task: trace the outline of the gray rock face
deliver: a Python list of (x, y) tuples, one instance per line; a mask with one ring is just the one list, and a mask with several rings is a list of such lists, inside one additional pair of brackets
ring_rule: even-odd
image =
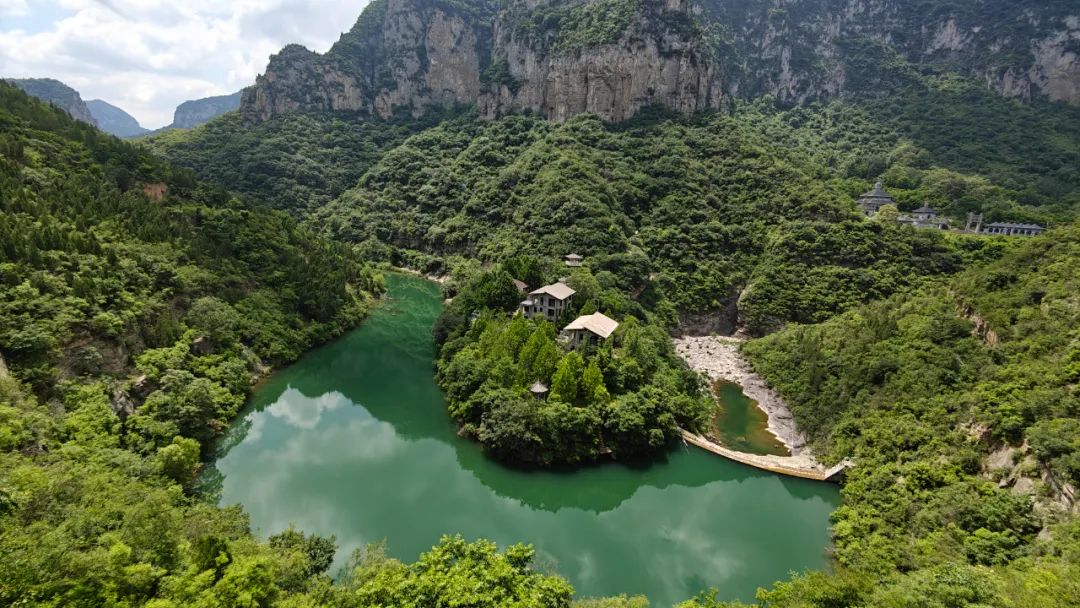
[(609, 120), (625, 120), (647, 105), (661, 105), (683, 113), (720, 108), (729, 98), (771, 95), (786, 103), (803, 103), (858, 91), (888, 90), (887, 76), (875, 71), (889, 57), (981, 79), (1004, 95), (1080, 104), (1080, 9), (1061, 4), (991, 0), (930, 11), (910, 0), (510, 0), (501, 6), (487, 0), (373, 0), (352, 30), (323, 56), (294, 45), (273, 56), (265, 73), (244, 94), (240, 110), (250, 122), (293, 111), (352, 111), (387, 117), (401, 112), (416, 115), (435, 105), (475, 104), (485, 116), (529, 109), (558, 122), (588, 111)]
[(401, 111), (419, 114), (427, 107), (476, 102), (481, 90), (482, 39), (491, 38), (487, 27), (472, 16), (450, 6), (421, 9), (414, 0), (378, 0), (367, 9), (355, 28), (347, 34), (325, 55), (319, 55), (297, 45), (290, 45), (272, 58), (266, 73), (258, 78), (255, 87), (245, 90), (241, 107), (246, 117), (264, 120), (281, 113), (295, 111), (360, 111), (385, 117)]
[[(696, 30), (684, 27), (684, 20), (691, 16), (679, 2), (649, 3), (630, 18), (618, 36), (597, 45), (581, 46), (566, 42), (559, 32), (535, 34), (521, 27), (522, 20), (535, 20), (535, 3), (514, 2), (495, 25), (495, 61), (507, 66), (512, 83), (492, 83), (479, 101), (482, 113), (488, 117), (505, 111), (528, 110), (540, 113), (555, 121), (563, 121), (582, 113), (594, 113), (607, 120), (616, 121), (630, 118), (644, 105), (662, 105), (683, 113), (719, 108), (723, 98), (720, 78), (707, 46)], [(665, 25), (665, 20), (673, 20), (675, 25)]]
[(101, 130), (119, 137), (133, 137), (150, 132), (141, 126), (136, 119), (123, 110), (102, 100), (87, 100), (86, 105)]
[(65, 111), (75, 119), (96, 126), (98, 124), (78, 92), (59, 81), (49, 78), (44, 79), (6, 79), (9, 83), (13, 84), (32, 96), (57, 106)]
[(209, 121), (216, 117), (239, 108), (241, 96), (241, 91), (230, 95), (212, 97), (184, 102), (177, 107), (174, 114), (174, 120), (170, 128), (182, 129), (193, 128)]
[(1028, 100), (1038, 97), (1080, 105), (1080, 5), (989, 0), (927, 10), (926, 5), (906, 0), (760, 0), (736, 3), (719, 0), (700, 0), (702, 13), (723, 26), (731, 60), (725, 63), (725, 72), (743, 95), (771, 94), (783, 101), (797, 103), (836, 96), (850, 90), (872, 90), (876, 85), (888, 92), (881, 75), (863, 65), (869, 57), (892, 58), (980, 79), (999, 93)]

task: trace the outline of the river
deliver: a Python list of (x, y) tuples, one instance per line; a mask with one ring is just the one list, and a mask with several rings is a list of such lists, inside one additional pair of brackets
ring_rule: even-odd
[(784, 478), (732, 463), (698, 449), (679, 446), (662, 461), (640, 469), (613, 464), (568, 472), (534, 472), (509, 469), (486, 457), (478, 445), (457, 436), (432, 376), (435, 353), (429, 331), (442, 306), (438, 286), (419, 279), (391, 274), (388, 278), (390, 299), (361, 326), (339, 340), (315, 350), (261, 384), (220, 445), (217, 460), (204, 474), (204, 484), (223, 505), (241, 504), (250, 515), (253, 529), (264, 538), (294, 524), (305, 531), (336, 536), (339, 547), (336, 569), (355, 547), (386, 539), (390, 555), (411, 562), (445, 535), (460, 533), (468, 539), (488, 538), (503, 546), (520, 541), (535, 545), (540, 566), (569, 578), (579, 597), (622, 594), (648, 594), (653, 606), (668, 606), (714, 586), (722, 599), (752, 600), (756, 588), (789, 577), (789, 572), (827, 567), (828, 516), (839, 503), (838, 488), (827, 484)]

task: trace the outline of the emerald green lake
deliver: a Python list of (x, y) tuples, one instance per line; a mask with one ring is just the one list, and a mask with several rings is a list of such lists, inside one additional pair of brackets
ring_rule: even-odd
[(389, 276), (390, 299), (360, 327), (335, 342), (314, 351), (260, 385), (244, 414), (233, 424), (203, 482), (223, 505), (241, 504), (250, 515), (254, 531), (265, 538), (293, 524), (306, 531), (336, 536), (339, 547), (336, 569), (357, 546), (386, 539), (390, 555), (411, 562), (445, 535), (459, 533), (468, 539), (488, 538), (504, 546), (521, 541), (535, 546), (540, 566), (569, 578), (579, 597), (625, 593), (649, 595), (653, 606), (668, 606), (714, 586), (722, 599), (752, 599), (756, 588), (790, 576), (788, 572), (827, 567), (828, 517), (839, 501), (837, 487), (767, 474), (680, 444), (665, 460), (640, 469), (614, 464), (569, 472), (532, 472), (509, 469), (486, 457), (478, 445), (458, 437), (432, 376), (435, 352), (429, 331), (442, 306), (438, 286), (411, 277)]
[(718, 411), (714, 421), (714, 433), (723, 445), (736, 450), (753, 454), (789, 456), (790, 452), (768, 429), (768, 417), (758, 406), (756, 402), (748, 398), (739, 384), (730, 382), (721, 381), (715, 383), (713, 389), (718, 402)]

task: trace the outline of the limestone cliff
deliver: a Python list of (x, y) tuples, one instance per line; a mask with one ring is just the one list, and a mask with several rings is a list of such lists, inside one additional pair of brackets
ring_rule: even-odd
[(480, 101), (481, 112), (489, 117), (510, 110), (532, 110), (559, 122), (581, 113), (592, 113), (613, 121), (630, 118), (644, 105), (662, 105), (686, 113), (720, 107), (723, 95), (717, 65), (690, 8), (679, 0), (663, 3), (651, 1), (601, 0), (584, 3), (558, 3), (539, 5), (528, 0), (514, 0), (500, 16), (495, 26), (493, 66), (494, 75)]
[(587, 111), (613, 121), (629, 118), (645, 105), (662, 105), (684, 113), (721, 107), (727, 99), (771, 94), (786, 103), (803, 103), (853, 92), (887, 94), (898, 68), (975, 77), (1005, 95), (1080, 104), (1080, 9), (1067, 2), (858, 0), (507, 0), (373, 0), (353, 28), (325, 55), (290, 45), (274, 56), (255, 86), (245, 91), (241, 108), (247, 120), (258, 121), (291, 111), (351, 111), (386, 117), (399, 113), (418, 115), (430, 107), (474, 103), (486, 117), (526, 109), (559, 121)]
[(870, 0), (762, 0), (747, 2), (700, 0), (708, 22), (719, 24), (719, 48), (725, 49), (726, 74), (742, 96), (769, 94), (792, 103), (835, 96), (850, 90), (888, 94), (888, 70), (901, 65), (931, 73), (952, 73), (980, 79), (1002, 94), (1028, 100), (1038, 97), (1080, 105), (1080, 4), (1007, 0), (956, 1)]
[(484, 47), (490, 43), (490, 28), (479, 12), (471, 12), (453, 4), (423, 0), (376, 0), (368, 6), (355, 27), (323, 56), (296, 45), (288, 46), (272, 58), (265, 74), (258, 78), (255, 86), (244, 91), (241, 109), (246, 118), (265, 119), (277, 114), (293, 111), (357, 111), (388, 117), (401, 110), (419, 115), (426, 107), (476, 102), (480, 92), (480, 78), (487, 54)]
[(176, 108), (173, 122), (169, 128), (182, 129), (189, 129), (203, 124), (223, 114), (236, 110), (240, 106), (241, 91), (234, 94), (210, 97), (196, 100), (185, 101)]

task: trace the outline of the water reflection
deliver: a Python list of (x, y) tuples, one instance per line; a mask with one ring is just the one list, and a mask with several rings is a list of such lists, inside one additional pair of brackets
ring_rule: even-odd
[(427, 332), (439, 304), (425, 284), (391, 285), (399, 299), (350, 336), (313, 354), (260, 387), (249, 410), (221, 445), (217, 463), (204, 478), (223, 504), (243, 503), (257, 532), (267, 536), (292, 524), (316, 533), (337, 535), (339, 564), (354, 547), (387, 538), (392, 555), (411, 561), (446, 534), (489, 538), (501, 544), (523, 541), (535, 544), (540, 562), (568, 577), (582, 595), (646, 593), (661, 607), (715, 585), (725, 598), (751, 599), (755, 588), (786, 577), (789, 570), (824, 566), (828, 515), (837, 502), (834, 488), (799, 480), (784, 479), (721, 460), (698, 450), (674, 449), (665, 461), (638, 469), (614, 465), (561, 473), (511, 470), (486, 459), (478, 446), (457, 436), (431, 377), (433, 350)]

